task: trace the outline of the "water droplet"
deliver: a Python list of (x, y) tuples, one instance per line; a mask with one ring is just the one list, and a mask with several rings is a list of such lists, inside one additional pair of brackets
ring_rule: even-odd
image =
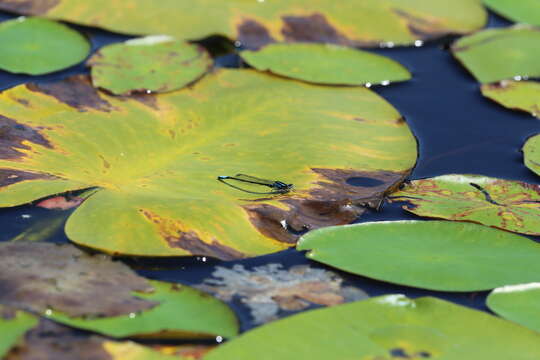
[(219, 343), (223, 342), (223, 337), (219, 336), (216, 336), (216, 342)]
[(391, 82), (388, 80), (383, 80), (381, 83), (382, 86), (386, 86), (390, 85)]
[(132, 319), (136, 317), (136, 313), (130, 313), (129, 316), (130, 319)]
[(368, 82), (368, 83), (365, 84), (366, 89), (367, 88), (369, 88), (373, 85), (372, 84)]
[(146, 94), (150, 94), (153, 92), (150, 90), (146, 90)]
[(392, 42), (384, 42), (379, 44), (380, 48), (392, 48), (396, 45)]
[(20, 216), (24, 219), (28, 219), (31, 218), (31, 215), (27, 214), (23, 214)]
[(415, 48), (416, 47), (420, 47), (424, 45), (424, 41), (420, 40), (416, 40), (414, 43)]
[(284, 229), (287, 229), (287, 223), (285, 219), (283, 220), (281, 220), (280, 223)]
[(243, 44), (239, 41), (235, 41), (234, 44), (235, 47), (241, 47), (242, 45)]
[(203, 261), (201, 262), (206, 262), (207, 260), (207, 258), (203, 256), (201, 260)]
[(257, 2), (262, 3), (266, 2), (264, 1), (266, 0), (257, 0)]
[(45, 312), (45, 316), (52, 316), (53, 312), (51, 309), (47, 309)]
[(514, 76), (514, 78), (513, 79), (517, 81), (521, 81), (523, 79), (522, 76), (517, 75), (519, 76)]

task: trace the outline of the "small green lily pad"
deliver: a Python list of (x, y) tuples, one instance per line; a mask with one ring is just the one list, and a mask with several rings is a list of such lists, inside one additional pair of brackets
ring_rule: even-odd
[(38, 321), (35, 317), (25, 312), (0, 305), (0, 357), (2, 360), (9, 350), (20, 341), (21, 337), (30, 329), (37, 325)]
[(518, 233), (533, 235), (540, 235), (540, 186), (517, 181), (506, 180), (475, 175), (459, 175), (453, 174), (412, 181), (401, 190), (392, 194), (391, 201), (407, 201), (410, 205), (402, 207), (406, 210), (420, 216), (437, 218), (458, 221), (469, 221)]
[(90, 43), (83, 35), (63, 24), (46, 19), (21, 17), (16, 19), (0, 23), (0, 46), (2, 50), (0, 58), (0, 69), (15, 73), (21, 73), (33, 75), (40, 75), (64, 69), (83, 61), (90, 51)]
[(369, 360), (412, 359), (436, 359), (453, 360), (476, 359), (503, 360), (531, 360), (540, 358), (540, 334), (488, 314), (429, 297), (412, 300), (402, 295), (389, 295), (323, 309), (310, 311), (262, 326), (220, 346), (206, 355), (205, 360), (233, 360), (255, 358), (259, 360), (308, 360), (348, 359)]
[(525, 144), (522, 150), (524, 154), (524, 161), (527, 168), (534, 172), (538, 175), (540, 175), (540, 133), (528, 139)]
[(525, 111), (530, 113), (535, 117), (540, 118), (540, 83), (535, 81), (514, 81), (504, 80), (499, 83), (482, 85), (481, 90), (483, 95), (507, 108)]
[(387, 85), (391, 82), (408, 80), (412, 77), (407, 69), (399, 63), (384, 56), (340, 46), (311, 43), (273, 43), (257, 51), (244, 51), (239, 54), (248, 64), (261, 71), (269, 71), (276, 74), (313, 83), (325, 84), (348, 85), (381, 84)]
[(509, 19), (514, 21), (533, 25), (540, 26), (540, 2), (537, 0), (483, 0), (484, 4), (497, 13)]
[(505, 286), (493, 290), (487, 298), (486, 302), (490, 309), (502, 317), (536, 331), (540, 332), (540, 282)]
[(515, 26), (510, 28), (496, 29), (488, 29), (460, 39), (452, 45), (452, 49), (454, 56), (461, 61), (466, 68), (482, 83), (490, 83), (508, 79), (540, 76), (540, 45), (540, 29), (526, 26)]
[(177, 40), (172, 37), (164, 35), (158, 35), (134, 39), (104, 47), (91, 57), (87, 64), (91, 66), (92, 81), (95, 86), (103, 88), (117, 95), (126, 95), (136, 92), (166, 92), (181, 88), (195, 81), (206, 73), (212, 65), (212, 60), (207, 52), (201, 46)]
[(442, 291), (477, 291), (491, 289), (503, 285), (534, 281), (540, 271), (540, 245), (524, 237), (476, 224), (440, 221), (399, 221), (395, 222), (378, 222), (320, 229), (304, 235), (297, 245), (297, 250), (309, 250), (306, 256), (310, 259), (356, 274), (393, 283), (427, 289)]

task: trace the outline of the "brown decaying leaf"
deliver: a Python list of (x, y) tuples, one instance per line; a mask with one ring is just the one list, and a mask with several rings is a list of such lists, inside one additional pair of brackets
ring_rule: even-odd
[(36, 204), (37, 208), (38, 207), (44, 208), (52, 210), (67, 210), (79, 206), (85, 199), (78, 197), (74, 197), (68, 198), (64, 196), (56, 196), (41, 201)]
[(255, 267), (251, 270), (247, 270), (241, 265), (234, 265), (232, 269), (217, 267), (213, 274), (213, 278), (205, 279), (203, 284), (195, 287), (213, 294), (220, 299), (226, 301), (231, 301), (235, 296), (239, 296), (244, 304), (249, 307), (255, 323), (260, 324), (278, 319), (280, 310), (289, 311), (299, 311), (307, 308), (313, 304), (327, 306), (332, 306), (347, 302), (363, 299), (369, 296), (363, 291), (353, 287), (342, 287), (343, 279), (334, 273), (323, 269), (312, 268), (306, 265), (293, 266), (288, 270), (283, 270), (281, 264), (268, 264), (260, 267)]
[(71, 245), (60, 245), (45, 243), (16, 242), (0, 244), (0, 304), (6, 305), (42, 313), (49, 309), (60, 311), (72, 317), (88, 316), (92, 317), (105, 316), (115, 316), (142, 311), (154, 307), (157, 303), (133, 296), (132, 292), (150, 292), (154, 290), (146, 279), (138, 276), (127, 266), (119, 262), (113, 262), (110, 258), (101, 255), (89, 256)]

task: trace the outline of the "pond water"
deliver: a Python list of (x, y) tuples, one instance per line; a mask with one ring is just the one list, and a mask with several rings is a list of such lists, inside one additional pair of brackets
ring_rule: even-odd
[[(413, 74), (414, 78), (408, 82), (377, 87), (373, 89), (395, 106), (405, 118), (418, 140), (420, 157), (410, 179), (415, 179), (453, 173), (474, 174), (539, 183), (539, 179), (524, 166), (520, 149), (528, 137), (540, 132), (540, 122), (528, 114), (506, 110), (481, 96), (478, 83), (452, 56), (447, 48), (451, 38), (417, 48), (403, 48), (379, 49), (374, 52), (393, 58), (407, 67)], [(286, 268), (294, 265), (307, 264), (321, 269), (325, 266), (307, 260), (302, 253), (292, 250), (242, 261), (225, 262), (204, 258), (180, 258), (156, 260), (126, 259), (128, 263), (136, 268), (140, 274), (150, 278), (182, 283), (190, 285), (200, 283), (213, 272), (215, 265), (231, 267), (235, 264), (242, 264), (247, 268), (273, 263), (280, 263)], [(361, 277), (340, 273), (346, 279), (348, 284), (361, 288), (373, 296), (392, 293), (401, 293), (411, 297), (430, 295), (486, 311), (485, 298), (487, 292), (475, 293), (443, 293), (398, 286)], [(39, 222), (56, 220), (59, 224), (68, 217), (69, 212), (52, 211), (28, 206), (20, 206), (13, 208), (0, 210), (0, 242), (10, 239), (34, 225), (39, 228)], [(44, 76), (31, 77), (0, 72), (0, 89), (5, 89), (24, 82), (44, 82), (58, 80), (74, 74), (88, 73), (84, 65), (78, 65), (67, 70)], [(369, 211), (357, 222), (407, 219), (420, 219), (403, 211), (400, 204), (384, 204), (379, 212)], [(91, 38), (94, 50), (106, 44), (124, 40), (128, 37), (83, 27), (76, 27)], [(246, 330), (254, 326), (247, 308), (237, 299), (230, 303), (240, 319), (242, 330)], [(224, 56), (217, 61), (220, 66), (234, 67), (240, 63), (236, 56)], [(50, 241), (61, 242), (67, 241), (61, 226), (49, 234)], [(509, 22), (491, 14), (489, 27), (509, 26)], [(0, 21), (14, 17), (0, 13)]]

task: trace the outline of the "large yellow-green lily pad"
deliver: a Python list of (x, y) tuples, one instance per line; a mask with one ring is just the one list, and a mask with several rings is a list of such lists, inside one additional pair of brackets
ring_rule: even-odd
[(314, 83), (344, 85), (382, 84), (387, 85), (391, 82), (410, 80), (411, 75), (407, 69), (396, 61), (383, 56), (355, 49), (329, 44), (301, 43), (277, 43), (268, 45), (259, 50), (253, 51), (243, 51), (239, 54), (248, 64), (261, 71), (267, 71), (287, 77)]
[(522, 150), (524, 155), (524, 162), (527, 167), (532, 171), (538, 175), (540, 175), (540, 133), (527, 140)]
[(515, 322), (538, 332), (540, 332), (540, 282), (530, 283), (504, 286), (494, 289), (489, 295), (486, 300), (488, 307), (494, 312), (502, 317)]
[(540, 118), (540, 83), (535, 81), (514, 81), (504, 80), (499, 83), (482, 85), (481, 90), (483, 95), (507, 108), (529, 112), (535, 117)]
[(460, 39), (452, 45), (453, 54), (476, 78), (480, 83), (490, 83), (508, 79), (540, 76), (540, 46), (540, 29), (527, 26), (515, 26), (510, 28), (488, 29)]
[(483, 3), (496, 12), (501, 15), (514, 21), (533, 25), (540, 26), (540, 3), (536, 0), (483, 0)]
[(412, 181), (401, 190), (391, 195), (391, 201), (407, 201), (410, 205), (404, 205), (404, 209), (416, 215), (458, 221), (469, 221), (518, 233), (533, 235), (540, 235), (540, 186), (517, 181), (506, 180), (475, 175), (446, 175), (436, 177)]
[[(365, 210), (362, 205), (378, 206), (385, 193), (396, 188), (409, 173), (416, 160), (416, 141), (398, 112), (375, 93), (365, 88), (334, 88), (294, 82), (247, 70), (220, 70), (196, 83), (194, 87), (165, 94), (130, 97), (114, 97), (95, 91), (85, 78), (75, 77), (59, 83), (20, 86), (0, 94), (0, 206), (13, 206), (64, 191), (96, 187), (100, 189), (75, 210), (66, 223), (66, 234), (74, 242), (110, 253), (146, 256), (204, 255), (225, 259), (241, 258), (274, 252), (295, 244), (297, 236), (287, 229), (300, 231), (325, 226), (349, 223)], [(230, 176), (241, 173), (294, 185), (293, 190), (282, 194), (255, 194), (272, 189), (251, 185), (251, 193), (239, 190), (248, 186), (240, 182), (230, 181), (235, 188), (217, 180), (217, 176)]]
[(275, 41), (311, 41), (352, 45), (376, 46), (386, 41), (398, 45), (411, 45), (417, 40), (425, 40), (452, 33), (465, 34), (482, 28), (486, 24), (487, 15), (479, 0), (434, 1), (430, 0), (348, 0), (338, 2), (323, 0), (252, 0), (203, 0), (195, 1), (162, 0), (155, 2), (144, 0), (95, 0), (84, 2), (77, 0), (0, 0), (0, 9), (20, 13), (44, 16), (107, 29), (118, 32), (134, 34), (164, 34), (176, 36), (182, 39), (198, 39), (217, 34), (238, 40), (250, 47), (255, 47)]
[(220, 346), (206, 355), (205, 360), (233, 360), (255, 358), (262, 360), (317, 360), (340, 359), (386, 360), (395, 359), (424, 359), (459, 360), (470, 359), (511, 360), (534, 360), (540, 358), (540, 334), (499, 318), (431, 297), (424, 297), (413, 300), (401, 295), (388, 295), (330, 308), (310, 311), (262, 326)]

